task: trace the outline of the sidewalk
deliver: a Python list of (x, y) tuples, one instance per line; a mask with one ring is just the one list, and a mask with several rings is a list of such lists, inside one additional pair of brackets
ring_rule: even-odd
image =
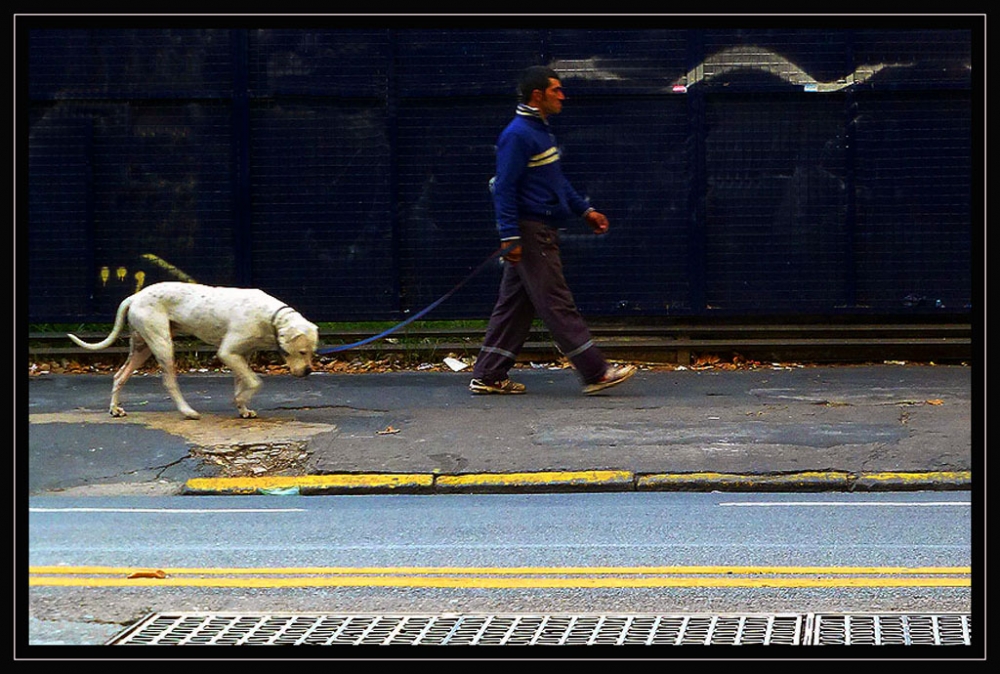
[(619, 387), (585, 397), (573, 370), (517, 368), (511, 376), (529, 388), (520, 396), (472, 396), (467, 389), (468, 373), (402, 372), (357, 375), (315, 373), (303, 381), (286, 375), (267, 376), (254, 404), (260, 419), (239, 420), (231, 403), (232, 382), (228, 374), (180, 374), (180, 384), (190, 404), (203, 414), (200, 421), (184, 420), (174, 409), (157, 375), (134, 377), (122, 391), (127, 417), (116, 420), (107, 414), (111, 375), (46, 375), (30, 378), (28, 392), (29, 493), (169, 493), (188, 494), (443, 493), (535, 491), (685, 490), (796, 491), (970, 489), (972, 477), (972, 367), (889, 365), (779, 368), (744, 370), (644, 370)]

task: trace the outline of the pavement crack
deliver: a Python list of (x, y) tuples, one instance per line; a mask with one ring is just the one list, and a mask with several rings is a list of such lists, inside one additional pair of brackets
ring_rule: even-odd
[[(153, 466), (148, 469), (153, 471), (157, 479), (161, 479), (164, 473), (171, 468), (178, 466), (191, 459), (196, 458), (191, 455), (187, 455), (176, 460), (160, 466)], [(141, 471), (133, 471), (127, 474), (134, 474)]]
[(292, 406), (280, 405), (273, 408), (278, 410), (293, 411), (333, 410), (344, 410), (369, 414), (385, 414), (391, 411), (387, 409), (359, 407), (347, 405), (312, 405)]

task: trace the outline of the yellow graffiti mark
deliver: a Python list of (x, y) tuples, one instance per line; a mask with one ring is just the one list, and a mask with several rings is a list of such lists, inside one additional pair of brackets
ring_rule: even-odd
[(110, 277), (110, 270), (108, 266), (103, 266), (100, 271), (100, 275), (102, 286), (106, 286), (107, 282)]
[(135, 293), (141, 290), (144, 284), (145, 277), (145, 273), (140, 270), (135, 273), (136, 285)]
[(127, 269), (124, 267), (117, 267), (116, 274), (119, 281), (122, 282), (124, 281), (127, 275)]
[(149, 261), (158, 267), (166, 271), (177, 279), (191, 283), (196, 283), (195, 279), (194, 279), (173, 265), (167, 262), (154, 254), (148, 253), (142, 255), (143, 258)]

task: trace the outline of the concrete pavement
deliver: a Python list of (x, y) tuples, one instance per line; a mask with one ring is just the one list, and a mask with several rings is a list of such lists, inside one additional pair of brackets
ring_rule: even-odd
[(516, 491), (729, 490), (814, 491), (948, 489), (971, 489), (973, 464), (983, 450), (973, 451), (973, 370), (969, 366), (884, 364), (830, 367), (766, 366), (753, 369), (643, 369), (627, 383), (594, 396), (583, 396), (574, 371), (544, 367), (515, 368), (511, 376), (529, 388), (520, 396), (472, 396), (466, 388), (470, 374), (448, 370), (357, 374), (316, 373), (305, 379), (270, 374), (253, 403), (260, 419), (239, 420), (232, 404), (232, 380), (227, 373), (181, 373), (180, 386), (202, 420), (184, 420), (173, 407), (157, 375), (135, 376), (122, 391), (128, 416), (117, 420), (107, 414), (111, 375), (45, 375), (29, 377), (26, 420), (28, 453), (18, 451), (31, 493), (167, 493), (188, 494), (443, 493)]

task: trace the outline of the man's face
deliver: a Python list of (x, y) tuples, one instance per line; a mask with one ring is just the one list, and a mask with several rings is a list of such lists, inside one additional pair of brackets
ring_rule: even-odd
[(535, 102), (538, 104), (535, 107), (539, 110), (543, 117), (561, 112), (563, 103), (565, 96), (559, 80), (554, 78), (549, 78), (549, 85), (544, 91), (536, 90)]

